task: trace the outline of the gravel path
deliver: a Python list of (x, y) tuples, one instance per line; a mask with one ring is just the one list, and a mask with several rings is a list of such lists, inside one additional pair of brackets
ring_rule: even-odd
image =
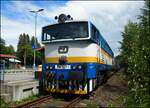
[(121, 97), (127, 94), (128, 92), (128, 90), (126, 82), (122, 80), (121, 76), (120, 78), (121, 73), (114, 73), (116, 74), (112, 75), (113, 76), (109, 78), (107, 82), (98, 88), (95, 92), (94, 96), (92, 97), (93, 101), (94, 101), (100, 105), (102, 107), (107, 107), (109, 105), (113, 105), (115, 107), (123, 107), (123, 103), (121, 99)]

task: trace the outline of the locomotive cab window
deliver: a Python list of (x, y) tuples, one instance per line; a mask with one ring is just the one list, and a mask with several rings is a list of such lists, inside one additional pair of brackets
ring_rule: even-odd
[(89, 34), (88, 33), (88, 22), (69, 22), (67, 23), (56, 24), (48, 26), (47, 26), (42, 29), (42, 41), (50, 41), (48, 40), (52, 41), (55, 40), (70, 39), (74, 39), (79, 38), (77, 39), (84, 38), (88, 38)]
[(44, 42), (47, 38), (47, 34), (43, 32), (43, 35), (42, 40), (44, 40)]

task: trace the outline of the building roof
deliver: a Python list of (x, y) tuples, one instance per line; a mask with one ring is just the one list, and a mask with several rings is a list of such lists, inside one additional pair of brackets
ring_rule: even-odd
[(41, 48), (37, 48), (36, 51), (40, 51), (44, 50), (44, 47), (39, 47)]
[(0, 54), (0, 58), (18, 58), (16, 56), (7, 54)]
[(9, 61), (15, 63), (21, 63), (21, 61), (18, 61), (20, 60), (10, 58)]

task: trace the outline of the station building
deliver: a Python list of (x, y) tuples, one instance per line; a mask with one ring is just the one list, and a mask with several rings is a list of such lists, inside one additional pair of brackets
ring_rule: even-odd
[(7, 54), (0, 54), (0, 69), (17, 69), (21, 68), (21, 61), (18, 60), (16, 56)]

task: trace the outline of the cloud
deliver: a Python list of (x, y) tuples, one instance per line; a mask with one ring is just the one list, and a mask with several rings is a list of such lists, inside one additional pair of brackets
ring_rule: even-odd
[[(11, 4), (12, 5), (7, 5), (6, 10), (2, 10), (1, 23), (1, 34), (2, 38), (4, 38), (7, 44), (10, 44), (14, 46), (16, 51), (17, 47), (17, 43), (19, 38), (19, 36), (21, 33), (26, 33), (33, 37), (34, 33), (34, 14), (29, 12), (32, 9), (36, 9), (41, 8), (29, 3), (31, 2), (26, 2), (24, 6), (24, 2), (17, 1), (17, 2), (12, 1)], [(38, 23), (37, 34), (38, 40), (41, 41), (41, 28), (48, 23), (46, 22), (48, 21), (42, 20), (39, 16), (38, 21), (41, 23)], [(11, 16), (3, 15), (7, 13), (11, 14), (9, 15)], [(13, 15), (17, 17), (13, 18)], [(25, 8), (28, 7), (28, 9)], [(12, 19), (11, 17), (12, 15)]]
[(51, 16), (55, 16), (60, 14), (61, 13), (71, 14), (75, 20), (81, 20), (90, 19), (97, 27), (100, 31), (103, 36), (107, 41), (114, 52), (116, 56), (119, 52), (120, 44), (117, 42), (122, 40), (121, 33), (122, 32), (125, 25), (127, 24), (128, 20), (137, 21), (137, 15), (141, 14), (140, 13), (140, 9), (144, 4), (144, 2), (142, 1), (85, 1), (87, 2), (81, 1), (69, 1), (71, 2), (67, 2), (65, 6), (56, 8), (55, 10), (51, 11), (46, 13), (47, 17), (52, 18)]
[[(9, 16), (4, 16), (2, 13), (2, 35), (6, 41), (6, 42), (10, 43), (10, 40), (14, 40), (18, 39), (19, 34), (24, 32), (29, 34), (32, 35), (34, 34), (34, 15), (28, 11), (31, 10), (35, 10), (40, 8), (44, 8), (44, 12), (40, 13), (38, 17), (38, 31), (37, 35), (39, 40), (40, 40), (41, 34), (41, 27), (55, 22), (54, 18), (57, 14), (57, 16), (61, 13), (69, 14), (76, 20), (88, 20), (90, 19), (96, 26), (100, 31), (103, 36), (109, 44), (113, 51), (114, 51), (115, 55), (119, 54), (119, 50), (118, 50), (120, 46), (118, 42), (122, 40), (121, 33), (123, 30), (129, 19), (133, 21), (137, 21), (137, 17), (140, 13), (140, 8), (142, 8), (145, 2), (141, 1), (85, 1), (69, 1), (64, 4), (66, 5), (59, 5), (58, 1), (56, 6), (53, 2), (53, 4), (49, 1), (45, 2), (45, 4), (52, 4), (50, 5), (44, 5), (46, 6), (36, 5), (35, 3), (27, 1), (13, 1), (9, 7), (8, 6), (9, 10), (11, 7), (11, 12), (14, 11), (18, 13), (19, 13), (19, 15), (17, 20), (11, 19), (7, 17)], [(13, 41), (14, 45), (16, 46), (16, 42), (18, 41)], [(24, 16), (23, 18), (19, 16)], [(36, 3), (38, 4), (38, 0)]]

